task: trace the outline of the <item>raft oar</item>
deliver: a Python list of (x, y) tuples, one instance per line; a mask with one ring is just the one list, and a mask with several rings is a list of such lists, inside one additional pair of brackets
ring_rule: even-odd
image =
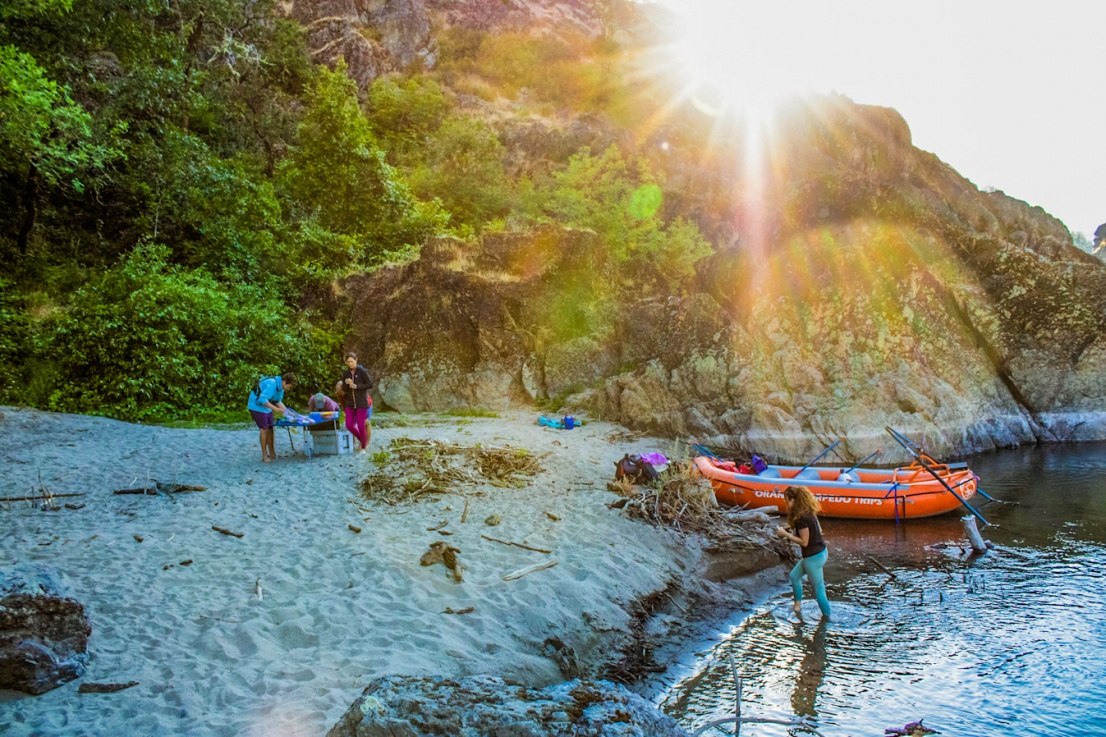
[(882, 453), (882, 449), (880, 448), (875, 451), (859, 461), (851, 467), (842, 473), (850, 473), (862, 464), (866, 462), (872, 458)]
[(932, 467), (929, 462), (922, 457), (913, 447), (914, 443), (905, 438), (888, 426), (884, 427), (915, 460), (937, 480), (945, 489), (955, 497), (976, 517), (986, 525), (991, 525), (977, 510), (969, 505), (966, 500), (949, 485)]
[(972, 475), (977, 483), (976, 491), (988, 501), (1003, 504), (1017, 505), (1019, 502), (998, 499), (993, 497), (988, 494), (977, 485), (980, 480), (979, 476)]
[[(896, 431), (888, 427), (886, 429), (890, 432), (895, 439), (906, 443), (920, 453), (924, 453), (923, 449), (903, 434)], [(1011, 504), (1014, 503), (992, 497), (988, 494), (977, 485), (976, 492), (989, 501), (1005, 504)], [(974, 478), (977, 483), (981, 480), (973, 474)], [(967, 482), (962, 482), (959, 486)]]
[(699, 454), (715, 460), (722, 461), (724, 460), (709, 449), (702, 445), (689, 440), (688, 444), (695, 452)]
[(838, 445), (846, 439), (842, 437), (829, 446), (804, 466), (800, 470), (795, 476), (796, 479), (800, 473), (801, 473), (833, 450)]

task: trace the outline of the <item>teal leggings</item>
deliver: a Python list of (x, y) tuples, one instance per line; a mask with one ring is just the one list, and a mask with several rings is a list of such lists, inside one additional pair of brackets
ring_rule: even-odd
[(828, 620), (830, 616), (830, 605), (826, 594), (823, 573), (823, 569), (828, 557), (828, 547), (820, 553), (812, 557), (802, 558), (790, 572), (789, 579), (792, 586), (795, 602), (801, 602), (803, 593), (802, 580), (804, 573), (808, 576), (814, 588), (815, 596), (824, 618)]

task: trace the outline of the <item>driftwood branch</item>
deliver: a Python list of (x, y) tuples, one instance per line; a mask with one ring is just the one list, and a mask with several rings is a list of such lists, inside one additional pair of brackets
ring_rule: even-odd
[(154, 486), (147, 486), (115, 490), (113, 493), (119, 495), (126, 494), (145, 495), (156, 496), (159, 492), (168, 494), (207, 491), (207, 487), (191, 485), (155, 482)]
[(547, 554), (553, 551), (545, 549), (530, 546), (520, 543), (510, 541), (506, 541), (483, 535), (481, 535), (482, 538), (491, 541), (510, 546), (513, 546), (537, 552), (547, 553)]
[(93, 683), (87, 682), (80, 685), (78, 689), (78, 693), (112, 693), (124, 690), (132, 687), (138, 685), (137, 680), (125, 683)]
[[(0, 502), (34, 501), (37, 501), (45, 498), (44, 495), (37, 494), (33, 496), (11, 497), (6, 497), (0, 498)], [(71, 493), (69, 494), (51, 494), (51, 498), (72, 497), (86, 496), (86, 493)]]
[(240, 533), (236, 532), (213, 525), (212, 529), (222, 534), (235, 537), (240, 538), (244, 537), (244, 533)]
[(516, 580), (530, 573), (538, 571), (552, 567), (558, 564), (557, 560), (550, 561), (525, 568), (506, 575), (502, 579), (506, 581)]
[(465, 614), (473, 612), (475, 609), (474, 605), (460, 609), (455, 609), (448, 607), (441, 613), (445, 614)]

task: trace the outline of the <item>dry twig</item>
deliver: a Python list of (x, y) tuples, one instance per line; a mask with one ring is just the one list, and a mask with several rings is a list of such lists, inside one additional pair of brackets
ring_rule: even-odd
[(510, 541), (506, 541), (483, 535), (481, 535), (482, 538), (491, 541), (510, 546), (513, 546), (537, 552), (548, 553), (553, 552), (550, 550), (534, 547), (519, 543)]
[(768, 549), (789, 557), (790, 552), (770, 530), (767, 516), (759, 514), (742, 515), (737, 519), (719, 506), (710, 483), (691, 464), (673, 462), (657, 482), (650, 485), (635, 485), (623, 480), (609, 483), (607, 488), (623, 497), (607, 506), (614, 508), (622, 508), (625, 513), (656, 525), (663, 525), (685, 532), (702, 534), (714, 543), (714, 550)]
[(466, 446), (433, 440), (416, 440), (400, 437), (388, 447), (389, 461), (361, 481), (361, 494), (365, 499), (393, 504), (417, 501), (424, 496), (442, 495), (485, 484), (503, 488), (520, 488), (542, 470), (539, 456), (519, 448), (484, 446)]

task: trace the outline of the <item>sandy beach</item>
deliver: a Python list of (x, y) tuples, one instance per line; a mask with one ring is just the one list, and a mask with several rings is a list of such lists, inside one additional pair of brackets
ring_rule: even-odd
[[(659, 609), (649, 628), (669, 640), (688, 630), (692, 598), (732, 596), (735, 610), (783, 584), (783, 573), (723, 589), (701, 580), (705, 557), (696, 541), (608, 510), (613, 463), (626, 452), (671, 451), (673, 441), (635, 437), (616, 425), (595, 421), (570, 431), (539, 427), (534, 412), (475, 419), (429, 415), (383, 415), (374, 428), (370, 453), (312, 458), (292, 451), (284, 430), (277, 431), (278, 461), (262, 465), (255, 429), (173, 429), (5, 407), (0, 416), (0, 497), (24, 496), (41, 484), (74, 507), (47, 513), (26, 502), (0, 503), (0, 560), (4, 566), (31, 561), (57, 566), (91, 619), (90, 664), (84, 678), (35, 697), (0, 690), (0, 730), (6, 735), (323, 735), (372, 678), (390, 674), (462, 676), (487, 673), (539, 687), (566, 679), (544, 642), (555, 636), (575, 650), (585, 675), (595, 676), (625, 643), (632, 601), (668, 588), (675, 606)], [(481, 485), (413, 503), (390, 505), (365, 501), (357, 483), (374, 469), (371, 453), (403, 438), (522, 449), (538, 456), (542, 470), (520, 489)], [(443, 565), (420, 566), (420, 558), (436, 540), (460, 548), (464, 582), (455, 582)], [(112, 494), (114, 490), (142, 485), (149, 480), (207, 487), (206, 491), (153, 496)], [(116, 694), (77, 694), (79, 682), (139, 682)], [(505, 575), (555, 559), (556, 565), (507, 581)], [(482, 535), (549, 551), (545, 553), (487, 540)], [(493, 514), (503, 518), (494, 528), (484, 523)]]

